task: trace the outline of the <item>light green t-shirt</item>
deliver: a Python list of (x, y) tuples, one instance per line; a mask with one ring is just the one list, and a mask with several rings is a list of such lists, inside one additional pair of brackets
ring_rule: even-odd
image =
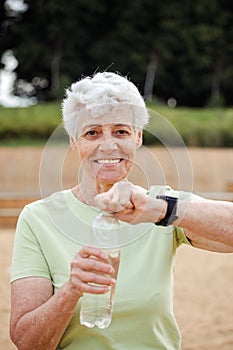
[[(58, 349), (79, 350), (143, 350), (156, 349), (177, 350), (181, 348), (181, 337), (173, 313), (173, 273), (175, 253), (178, 246), (183, 243), (189, 243), (181, 228), (169, 226), (168, 228), (157, 226), (152, 224), (149, 229), (136, 240), (127, 245), (121, 247), (121, 257), (116, 288), (115, 302), (112, 322), (107, 329), (101, 330), (95, 327), (90, 329), (80, 325), (79, 319), (80, 305), (81, 299), (78, 303), (72, 319), (60, 342)], [(77, 232), (78, 238), (80, 227), (71, 219), (68, 223), (65, 219), (70, 212), (77, 213), (79, 218), (90, 224), (97, 214), (96, 209), (86, 205), (78, 200), (69, 189), (54, 194), (46, 199), (34, 202), (26, 206), (20, 215), (17, 226), (13, 255), (11, 275), (11, 281), (21, 278), (34, 276), (50, 278), (53, 284), (55, 293), (69, 277), (70, 264), (74, 256), (80, 249), (82, 244), (64, 235), (64, 220), (68, 231)], [(149, 195), (154, 196), (158, 194), (177, 195), (170, 187), (153, 186), (149, 191)]]

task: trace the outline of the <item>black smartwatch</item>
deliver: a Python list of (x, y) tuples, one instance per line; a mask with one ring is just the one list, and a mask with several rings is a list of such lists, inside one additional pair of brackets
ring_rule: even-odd
[(164, 195), (157, 195), (156, 198), (159, 199), (165, 200), (167, 203), (167, 211), (165, 217), (160, 221), (155, 223), (155, 225), (160, 226), (168, 226), (172, 224), (178, 217), (176, 214), (177, 210), (177, 204), (178, 198)]

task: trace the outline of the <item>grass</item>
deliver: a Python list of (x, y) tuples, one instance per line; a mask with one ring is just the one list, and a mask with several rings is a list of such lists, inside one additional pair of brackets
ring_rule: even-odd
[(40, 104), (32, 106), (25, 108), (8, 108), (0, 107), (0, 145), (7, 145), (11, 146), (20, 145), (41, 145), (45, 143), (48, 138), (54, 130), (61, 122), (61, 117), (60, 104)]
[[(156, 112), (160, 114), (168, 122), (174, 127), (188, 146), (219, 147), (233, 147), (233, 109), (207, 108), (197, 109), (199, 108), (171, 108), (152, 105), (147, 107), (152, 110), (152, 118), (148, 129), (153, 132), (159, 132), (167, 134), (169, 137), (169, 130), (168, 123), (164, 123), (162, 127), (158, 121), (156, 117)], [(157, 142), (149, 139), (154, 137), (148, 137), (148, 140), (145, 140), (146, 143), (155, 143)], [(160, 130), (163, 126), (165, 130)], [(155, 118), (153, 118), (154, 112), (155, 114)]]
[[(172, 108), (150, 104), (148, 107), (151, 113), (151, 120), (149, 126), (145, 132), (144, 139), (144, 144), (159, 144), (158, 138), (166, 139), (171, 143), (177, 143), (174, 139), (174, 127), (188, 146), (225, 147), (233, 147), (233, 108), (226, 109), (208, 108), (196, 109), (198, 108), (184, 108), (180, 107)], [(61, 107), (59, 103), (50, 103), (48, 104), (40, 104), (25, 108), (8, 108), (0, 107), (0, 145), (12, 146), (25, 145), (44, 145), (57, 126), (61, 125)]]

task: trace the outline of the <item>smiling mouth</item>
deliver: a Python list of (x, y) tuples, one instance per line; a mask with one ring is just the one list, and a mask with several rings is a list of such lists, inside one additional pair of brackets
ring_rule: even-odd
[(120, 163), (123, 159), (124, 158), (116, 158), (112, 159), (100, 159), (96, 160), (97, 163), (102, 165), (105, 164), (116, 164)]

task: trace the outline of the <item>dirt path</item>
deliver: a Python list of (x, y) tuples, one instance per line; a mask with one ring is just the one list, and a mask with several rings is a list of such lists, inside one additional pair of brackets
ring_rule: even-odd
[(233, 350), (233, 265), (233, 254), (223, 254), (204, 251), (190, 247), (184, 246), (178, 249), (177, 262), (175, 272), (175, 314), (183, 336), (183, 350)]
[[(233, 350), (233, 301), (233, 254), (221, 254), (206, 252), (188, 247), (184, 246), (178, 250), (175, 274), (175, 312), (183, 337), (183, 350)], [(9, 339), (8, 333), (9, 311), (9, 271), (14, 235), (13, 231), (0, 231), (0, 255), (1, 259), (0, 272), (1, 281), (0, 296), (0, 315), (1, 319), (0, 338), (0, 349), (9, 350), (14, 350), (16, 349)]]

